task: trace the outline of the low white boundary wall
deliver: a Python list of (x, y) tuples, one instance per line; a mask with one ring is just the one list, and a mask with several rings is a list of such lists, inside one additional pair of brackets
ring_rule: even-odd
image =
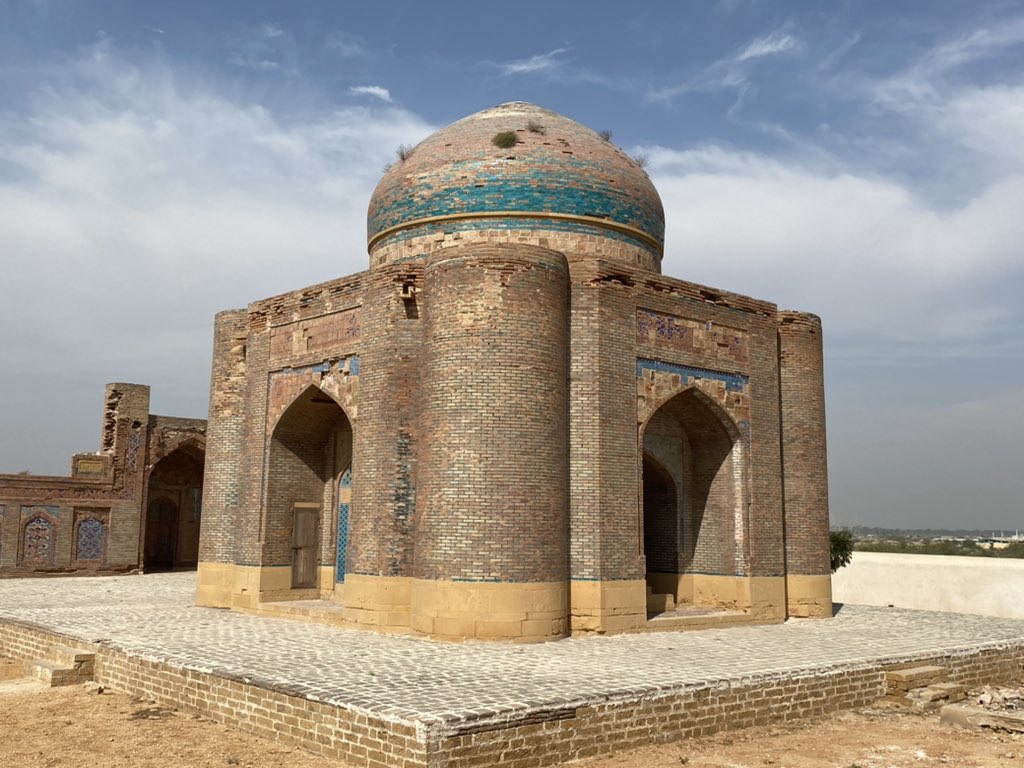
[(858, 552), (854, 553), (850, 565), (837, 571), (832, 578), (833, 598), (835, 602), (986, 615), (995, 617), (1024, 619), (1024, 559)]

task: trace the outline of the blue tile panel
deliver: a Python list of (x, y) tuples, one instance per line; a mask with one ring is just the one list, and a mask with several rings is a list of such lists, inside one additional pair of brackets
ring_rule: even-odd
[(549, 155), (538, 163), (528, 156), (514, 162), (485, 158), (451, 163), (447, 167), (435, 169), (427, 179), (403, 185), (403, 194), (377, 206), (368, 224), (369, 236), (407, 221), (433, 216), (494, 211), (546, 211), (608, 219), (640, 229), (661, 241), (664, 236), (664, 219), (621, 186), (603, 181), (610, 171), (586, 160), (570, 157), (557, 160)]
[(332, 367), (336, 366), (339, 372), (354, 376), (358, 376), (360, 371), (360, 364), (358, 355), (343, 356), (335, 362), (329, 361), (312, 365), (296, 367), (286, 367), (279, 371), (275, 371), (271, 372), (271, 376), (278, 374), (288, 374), (312, 372), (325, 373), (329, 372)]
[(343, 372), (347, 369), (349, 375), (358, 376), (360, 372), (360, 360), (358, 355), (351, 355), (340, 360), (337, 365), (338, 369)]
[(54, 525), (50, 520), (41, 515), (36, 515), (28, 521), (23, 530), (22, 557), (22, 565), (32, 567), (50, 567), (54, 565), (56, 543)]
[(349, 533), (349, 521), (352, 479), (351, 466), (342, 475), (339, 481), (337, 531), (336, 558), (336, 582), (343, 583), (345, 579), (346, 567), (346, 555)]
[(81, 521), (78, 527), (76, 552), (78, 560), (100, 560), (102, 556), (105, 533), (105, 527), (102, 521), (91, 516)]
[(740, 392), (744, 391), (749, 381), (747, 376), (682, 365), (655, 360), (639, 358), (637, 362), (636, 374), (638, 378), (643, 378), (645, 370), (665, 372), (679, 375), (687, 380), (694, 379), (711, 379), (725, 383), (727, 391)]

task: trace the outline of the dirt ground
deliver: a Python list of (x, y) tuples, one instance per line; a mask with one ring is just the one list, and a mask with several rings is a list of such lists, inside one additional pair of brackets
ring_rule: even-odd
[[(15, 768), (209, 768), (229, 766), (244, 768), (319, 768), (337, 764), (319, 757), (233, 730), (204, 719), (175, 712), (126, 695), (107, 692), (98, 695), (81, 686), (45, 689), (25, 680), (21, 665), (0, 657), (0, 766)], [(1024, 735), (960, 730), (939, 724), (937, 714), (917, 715), (902, 709), (876, 707), (795, 724), (752, 729), (571, 764), (572, 768), (672, 768), (685, 765), (691, 768), (887, 768), (947, 766), (951, 768), (1024, 768)]]

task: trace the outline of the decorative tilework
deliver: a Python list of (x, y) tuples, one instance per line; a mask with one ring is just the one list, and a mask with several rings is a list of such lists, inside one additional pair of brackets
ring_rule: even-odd
[(106, 527), (100, 519), (90, 516), (80, 521), (78, 528), (76, 546), (77, 560), (101, 560), (103, 555)]
[(314, 318), (289, 323), (275, 327), (271, 330), (270, 347), (270, 360), (283, 362), (308, 355), (313, 355), (327, 357), (338, 353), (358, 339), (360, 335), (360, 320), (356, 309), (347, 309)]
[(733, 363), (745, 364), (749, 361), (748, 334), (744, 330), (706, 321), (701, 321), (639, 308), (636, 319), (638, 343), (651, 343), (677, 350)]
[(342, 475), (339, 481), (338, 498), (337, 542), (336, 555), (336, 582), (343, 583), (345, 579), (346, 567), (346, 555), (349, 533), (349, 518), (351, 498), (352, 471), (350, 466)]
[(55, 556), (55, 535), (53, 523), (41, 514), (31, 518), (24, 527), (22, 557), (22, 565), (34, 567), (53, 567)]
[[(514, 215), (507, 220), (495, 219), (511, 228), (533, 228), (529, 218), (521, 223), (519, 217), (547, 213), (630, 226), (660, 247), (664, 237), (664, 210), (655, 188), (643, 170), (612, 143), (564, 116), (524, 103), (500, 105), (460, 120), (425, 139), (404, 159), (385, 174), (369, 203), (367, 222), (369, 239), (400, 226), (440, 216), (447, 217), (479, 214)], [(497, 149), (492, 142), (496, 131), (516, 130), (517, 140), (513, 148)], [(544, 134), (528, 130), (529, 124), (543, 123)]]
[(360, 372), (360, 360), (358, 355), (351, 355), (340, 359), (338, 363), (338, 370), (343, 373), (354, 376), (358, 376)]
[(141, 443), (141, 431), (136, 429), (129, 433), (126, 448), (125, 458), (127, 467), (130, 472), (136, 470), (138, 453)]
[(190, 488), (189, 492), (191, 496), (193, 512), (193, 518), (194, 522), (199, 523), (201, 520), (202, 508), (202, 488), (200, 487)]
[(748, 376), (681, 365), (655, 360), (639, 358), (637, 362), (637, 378), (643, 378), (645, 370), (652, 371), (658, 371), (677, 374), (688, 379), (711, 379), (725, 383), (727, 391), (740, 392), (745, 390), (749, 381)]

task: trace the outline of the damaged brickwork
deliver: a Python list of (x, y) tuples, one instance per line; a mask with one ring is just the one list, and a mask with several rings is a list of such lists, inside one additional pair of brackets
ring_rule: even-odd
[(149, 412), (150, 387), (144, 385), (118, 383), (106, 385), (99, 452), (73, 454), (69, 477), (0, 473), (0, 576), (87, 574), (194, 567), (197, 563), (206, 434), (206, 420), (159, 416)]

